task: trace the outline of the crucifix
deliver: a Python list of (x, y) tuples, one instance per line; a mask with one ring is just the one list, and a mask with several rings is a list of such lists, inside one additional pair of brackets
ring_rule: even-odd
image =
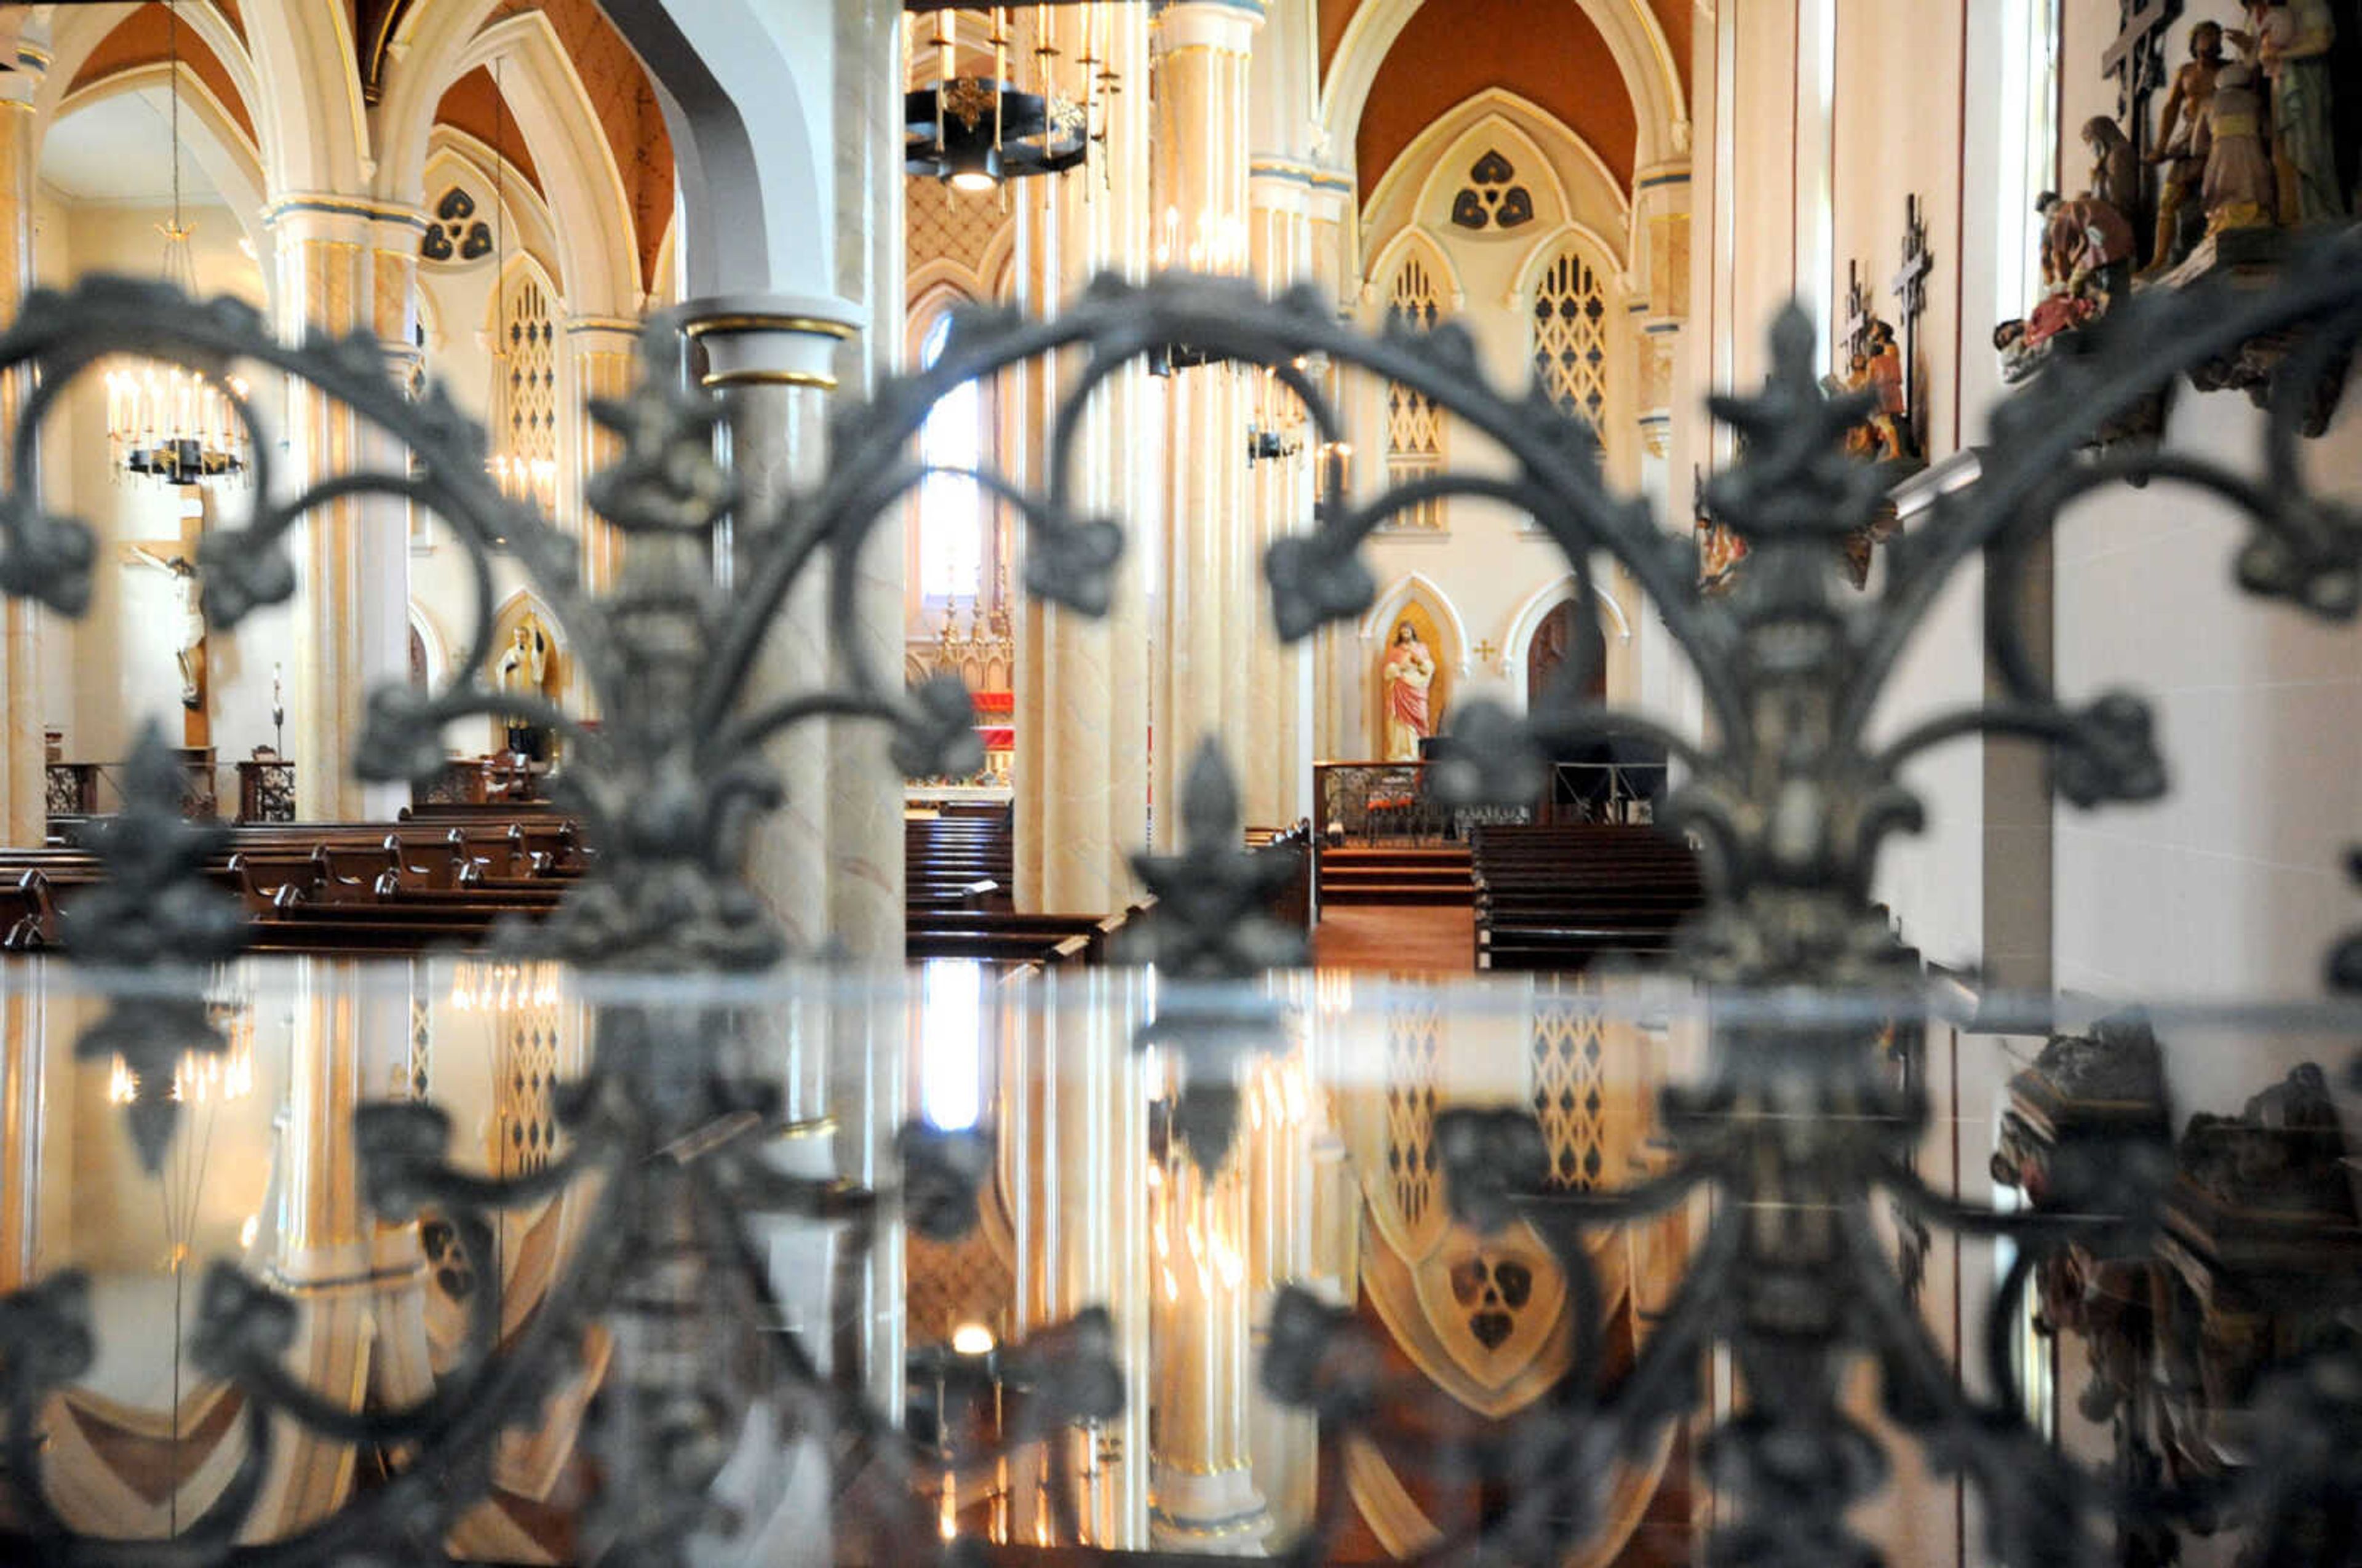
[(1925, 210), (1915, 193), (1906, 197), (1906, 214), (1900, 268), (1888, 285), (1897, 300), (1904, 376), (1904, 419), (1919, 452), (1926, 452), (1926, 431), (1921, 428), (1924, 404), (1919, 393), (1921, 372), (1917, 336), (1926, 300), (1926, 282), (1935, 261), (1927, 242), (1927, 226)]
[(1852, 360), (1863, 354), (1865, 342), (1874, 315), (1872, 296), (1859, 260), (1848, 263), (1848, 285), (1843, 319), (1845, 360), (1838, 368), (1841, 376), (1849, 376), (1852, 371)]
[(207, 708), (206, 628), (201, 607), (201, 586), (194, 564), (203, 530), (204, 500), (193, 485), (175, 490), (180, 500), (181, 531), (177, 537), (125, 543), (120, 558), (125, 569), (153, 570), (165, 579), (172, 597), (172, 611), (164, 629), (172, 647), (182, 712), (183, 745), (199, 748), (211, 745)]
[(2149, 140), (2147, 98), (2165, 78), (2164, 49), (2167, 30), (2180, 15), (2183, 0), (2119, 0), (2120, 31), (2103, 55), (2102, 73), (2117, 80), (2117, 120), (2130, 139), (2138, 166), (2146, 167)]

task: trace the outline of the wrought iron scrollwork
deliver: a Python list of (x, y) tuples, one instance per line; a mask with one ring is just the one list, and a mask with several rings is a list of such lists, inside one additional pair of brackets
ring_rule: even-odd
[[(2006, 1354), (1992, 1352), (1985, 1393), (1963, 1390), (1927, 1336), (1872, 1215), (1883, 1197), (1926, 1226), (2015, 1241), (2002, 1305), (2016, 1301), (2046, 1248), (2154, 1223), (2157, 1164), (2117, 1148), (2067, 1165), (2073, 1202), (2003, 1216), (1931, 1190), (1909, 1166), (1928, 1107), (1893, 1077), (1880, 1043), (1909, 968), (1869, 894), (1882, 843), (1922, 818), (1902, 770), (1927, 749), (1972, 732), (2021, 736), (2050, 748), (2059, 792), (2079, 806), (2155, 798), (2167, 785), (2149, 706), (2126, 692), (2069, 707), (2042, 679), (2014, 628), (2030, 547), (2077, 496), (2135, 474), (2208, 490), (2251, 519), (2240, 585), (2321, 617), (2351, 617), (2362, 585), (2362, 516), (2302, 487), (2295, 448), (2306, 387), (2362, 333), (2362, 244), (2347, 234), (2294, 260), (2268, 298), (2147, 294), (2113, 311), (1998, 411), (1982, 475), (1892, 546), (1879, 592), (1839, 591), (1837, 547), (1877, 506), (1876, 480), (1841, 449), (1860, 403), (1822, 394), (1800, 312), (1775, 323), (1763, 389), (1714, 401), (1745, 454), (1708, 489), (1713, 513), (1748, 542), (1747, 569), (1727, 596), (1699, 595), (1694, 547), (1603, 483), (1596, 436), (1537, 388), (1515, 396), (1490, 385), (1459, 327), (1359, 336), (1310, 290), (1266, 299), (1244, 282), (1176, 276), (1098, 283), (1052, 321), (983, 310), (960, 316), (933, 366), (834, 411), (826, 471), (756, 518), (713, 453), (714, 405), (681, 390), (675, 337), (653, 329), (639, 390), (594, 412), (623, 447), (589, 498), (628, 543), (624, 580), (605, 598), (583, 587), (573, 539), (492, 483), (479, 433), (436, 386), (412, 399), (369, 339), (276, 345), (250, 309), (109, 280), (34, 298), (0, 342), (0, 367), (42, 370), (13, 442), (19, 475), (66, 385), (113, 352), (281, 371), (411, 449), (401, 470), (333, 476), (285, 498), (259, 438), (250, 510), (201, 546), (205, 616), (220, 627), (295, 591), (290, 530), (330, 502), (394, 496), (442, 516), (476, 562), (477, 629), (443, 690), (372, 692), (356, 769), (385, 780), (439, 773), (442, 727), (468, 714), (514, 713), (568, 735), (566, 803), (587, 819), (600, 864), (527, 944), (592, 968), (738, 975), (771, 965), (786, 945), (743, 876), (748, 828), (782, 799), (765, 745), (816, 719), (868, 718), (891, 726), (896, 767), (958, 776), (981, 761), (966, 697), (955, 679), (907, 689), (858, 636), (854, 561), (929, 470), (910, 455), (926, 414), (955, 386), (1025, 362), (1071, 356), (1040, 487), (972, 476), (1024, 519), (1031, 591), (1090, 614), (1107, 609), (1123, 529), (1074, 502), (1083, 409), (1118, 368), (1170, 353), (1264, 367), (1306, 405), (1316, 449), (1334, 454), (1346, 432), (1305, 359), (1363, 370), (1426, 396), (1507, 454), (1499, 472), (1438, 474), (1356, 502), (1330, 457), (1308, 531), (1274, 546), (1264, 569), (1281, 635), (1295, 640), (1367, 609), (1376, 588), (1360, 546), (1393, 515), (1450, 494), (1519, 508), (1564, 550), (1591, 618), (1590, 580), (1611, 560), (1639, 585), (1694, 667), (1712, 739), (1582, 701), (1584, 670), (1570, 666), (1529, 715), (1468, 701), (1437, 787), (1467, 802), (1527, 800), (1570, 743), (1645, 736), (1685, 770), (1662, 813), (1704, 845), (1713, 901), (1682, 955), (1692, 975), (1722, 988), (1884, 988), (1858, 1021), (1758, 1006), (1717, 1018), (1705, 1076), (1663, 1098), (1671, 1168), (1641, 1187), (1598, 1194), (1548, 1191), (1529, 1116), (1450, 1111), (1437, 1127), (1451, 1204), (1479, 1231), (1523, 1218), (1551, 1243), (1573, 1292), (1578, 1353), (1557, 1390), (1458, 1457), (1514, 1498), (1473, 1549), (1537, 1555), (1589, 1535), (1606, 1469), (1694, 1408), (1704, 1352), (1729, 1348), (1742, 1394), (1705, 1449), (1707, 1473), (1735, 1505), (1716, 1560), (1805, 1564), (1871, 1559), (1845, 1516), (1882, 1479), (1887, 1460), (1839, 1393), (1851, 1366), (1875, 1367), (1887, 1420), (1981, 1487), (1997, 1555), (2022, 1565), (2078, 1560), (2120, 1499), (2072, 1468), (2024, 1421)], [(563, 1186), (595, 1189), (598, 1215), (528, 1330), (502, 1345), (479, 1290), (461, 1370), (415, 1407), (363, 1414), (334, 1407), (284, 1379), (285, 1302), (225, 1265), (208, 1277), (199, 1354), (248, 1397), (247, 1468), (173, 1551), (187, 1562), (319, 1562), (428, 1550), (484, 1485), (491, 1443), (536, 1416), (596, 1320), (638, 1349), (605, 1389), (591, 1439), (608, 1479), (585, 1540), (634, 1559), (677, 1555), (743, 1433), (828, 1434), (883, 1550), (933, 1549), (907, 1483), (915, 1458), (848, 1365), (784, 1333), (744, 1227), (764, 1214), (844, 1225), (855, 1246), (899, 1214), (935, 1236), (971, 1223), (989, 1144), (915, 1129), (901, 1140), (899, 1193), (780, 1171), (760, 1154), (779, 1096), (742, 1064), (746, 1020), (724, 1005), (632, 1001), (602, 1011), (590, 1068), (567, 1102), (568, 1153), (530, 1177), (491, 1182), (447, 1163), (447, 1126), (430, 1107), (370, 1106), (356, 1127), (368, 1202), (389, 1220), (431, 1211), (464, 1237)], [(1268, 872), (1238, 852), (1235, 794), (1217, 757), (1192, 768), (1183, 852), (1138, 866), (1160, 898), (1151, 955), (1189, 983), (1143, 1034), (1204, 1071), (1186, 1132), (1198, 1159), (1219, 1164), (1236, 1120), (1225, 1052), (1273, 1040), (1286, 1021), (1225, 984), (1300, 955), (1253, 913)], [(71, 1275), (0, 1300), (6, 1474), (17, 1521), (0, 1545), (102, 1563), (153, 1561), (145, 1547), (73, 1539), (41, 1494), (39, 1407), (91, 1361), (89, 1303)], [(2303, 330), (2277, 389), (2260, 475), (2164, 452), (2075, 460), (2077, 445), (2173, 375), (2265, 331)], [(232, 937), (183, 894), (210, 842), (143, 794), (108, 836), (116, 902), (86, 901), (86, 956), (218, 958)], [(1418, 1442), (1419, 1390), (1395, 1386), (1351, 1315), (1294, 1291), (1273, 1309), (1264, 1386), (1396, 1453)], [(1726, 1198), (1644, 1352), (1609, 1381), (1584, 1237), (1713, 1190)], [(1903, 650), (1954, 574), (1981, 555), (1999, 698), (1871, 743), (1869, 723)], [(390, 1480), (289, 1543), (237, 1545), (274, 1417), (413, 1456)], [(568, 631), (602, 717), (595, 730), (539, 700), (490, 690), (492, 550), (506, 549)], [(2260, 1508), (2317, 1507), (2348, 1484), (2355, 1368), (2331, 1355), (2274, 1385), (2285, 1461), (2257, 1479)], [(94, 534), (16, 489), (0, 496), (0, 590), (77, 613), (89, 602)], [(1089, 1313), (1010, 1350), (1012, 1368), (1050, 1388), (1039, 1422), (1105, 1419), (1120, 1395), (1106, 1319)], [(792, 588), (822, 574), (839, 686), (750, 701), (762, 642)], [(124, 1007), (94, 1047), (166, 1060), (193, 1038), (192, 1019)]]

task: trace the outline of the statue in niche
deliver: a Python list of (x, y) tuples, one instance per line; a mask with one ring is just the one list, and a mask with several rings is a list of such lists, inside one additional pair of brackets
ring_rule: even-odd
[(200, 709), (202, 659), (206, 630), (201, 606), (201, 590), (195, 568), (182, 556), (160, 557), (142, 546), (130, 546), (131, 564), (141, 565), (162, 572), (171, 579), (179, 602), (175, 658), (182, 683), (181, 701), (184, 708), (193, 712)]
[(2096, 116), (2086, 121), (2080, 135), (2093, 161), (2085, 194), (2107, 203), (2130, 222), (2141, 208), (2141, 168), (2135, 149), (2117, 122), (2109, 116)]
[(2339, 180), (2333, 119), (2333, 70), (2329, 55), (2337, 35), (2328, 0), (2246, 0), (2250, 28), (2229, 35), (2242, 51), (2254, 57), (2268, 84), (2271, 143), (2279, 220), (2290, 226), (2342, 219), (2348, 214)]
[(2157, 141), (2148, 161), (2165, 166), (2158, 202), (2151, 259), (2142, 276), (2160, 274), (2180, 260), (2187, 250), (2180, 242), (2185, 206), (2202, 191), (2206, 161), (2202, 138), (2207, 110), (2223, 61), (2224, 29), (2214, 21), (2201, 21), (2191, 28), (2189, 42), (2191, 60), (2179, 69), (2161, 113)]
[(2230, 230), (2269, 226), (2274, 221), (2278, 197), (2276, 174), (2263, 142), (2264, 102), (2256, 67), (2240, 61), (2222, 67), (2207, 112), (2205, 171), (2202, 188), (2206, 215), (2206, 232), (2210, 237)]
[[(550, 670), (550, 641), (536, 616), (528, 613), (516, 627), (511, 646), (504, 650), (494, 667), (495, 684), (503, 693), (545, 697)], [(546, 760), (546, 735), (544, 728), (525, 714), (513, 713), (505, 719), (507, 750), (534, 761)]]
[(1380, 673), (1385, 698), (1384, 761), (1395, 762), (1418, 760), (1420, 741), (1433, 734), (1429, 695), (1435, 673), (1434, 657), (1408, 620), (1399, 623)]

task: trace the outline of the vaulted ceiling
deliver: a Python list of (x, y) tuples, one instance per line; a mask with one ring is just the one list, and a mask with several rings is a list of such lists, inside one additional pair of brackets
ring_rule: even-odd
[[(1578, 0), (1431, 0), (1419, 6), (1385, 54), (1355, 132), (1356, 164), (1363, 200), (1407, 146), (1443, 112), (1486, 88), (1513, 92), (1552, 114), (1586, 140), (1628, 190), (1633, 173), (1638, 128), (1632, 98), (1606, 39)], [(1687, 88), (1693, 0), (1607, 0), (1611, 4), (1646, 6), (1661, 30), (1676, 72)], [(1354, 15), (1373, 0), (1318, 0), (1323, 79), (1332, 71)]]

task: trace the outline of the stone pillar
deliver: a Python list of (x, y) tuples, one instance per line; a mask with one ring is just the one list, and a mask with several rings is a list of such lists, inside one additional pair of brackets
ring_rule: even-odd
[[(1284, 646), (1272, 622), (1260, 563), (1275, 540), (1311, 529), (1320, 458), (1318, 440), (1299, 399), (1268, 375), (1251, 389), (1250, 416), (1257, 432), (1268, 435), (1264, 456), (1251, 465), (1251, 574), (1242, 619), (1252, 630), (1252, 692), (1262, 694), (1264, 723), (1240, 763), (1245, 821), (1277, 827), (1311, 814), (1310, 788), (1316, 723), (1312, 638)], [(1320, 283), (1324, 269), (1315, 250), (1313, 182), (1319, 171), (1284, 160), (1258, 158), (1251, 172), (1250, 259), (1257, 283), (1270, 293), (1302, 282)]]
[[(1272, 799), (1272, 749), (1256, 742), (1268, 728), (1268, 697), (1253, 687), (1253, 642), (1268, 636), (1247, 491), (1248, 377), (1230, 366), (1176, 369), (1168, 384), (1166, 434), (1168, 461), (1154, 703), (1155, 738), (1152, 783), (1157, 845), (1167, 850), (1178, 845), (1180, 785), (1189, 759), (1203, 740), (1215, 739), (1239, 772), (1248, 803)], [(1155, 253), (1160, 263), (1198, 271), (1245, 272), (1248, 260), (1248, 61), (1264, 10), (1258, 0), (1240, 4), (1184, 0), (1163, 8), (1155, 23), (1157, 133), (1154, 141)]]
[(595, 594), (612, 591), (622, 571), (622, 534), (591, 513), (583, 496), (589, 480), (613, 461), (619, 448), (615, 438), (594, 423), (588, 410), (593, 400), (621, 400), (639, 381), (638, 342), (642, 323), (624, 317), (577, 316), (567, 319), (562, 335), (576, 405), (569, 449), (561, 455), (560, 466), (566, 486), (564, 513), (575, 519), (582, 546), (582, 569), (585, 586)]
[[(402, 785), (364, 786), (350, 774), (370, 689), (407, 680), (408, 531), (406, 509), (397, 497), (370, 496), (339, 500), (308, 513), (292, 546), (298, 565), (289, 712), (299, 816), (306, 820), (389, 820), (407, 801)], [(387, 346), (397, 375), (411, 348), (416, 304), (415, 254), (423, 215), (414, 209), (336, 195), (290, 194), (277, 199), (266, 215), (275, 240), (277, 330), (290, 341), (315, 331), (340, 337), (370, 331)], [(286, 407), (284, 493), (357, 469), (401, 472), (405, 460), (401, 448), (340, 403), (301, 382), (291, 384)]]
[(1675, 382), (1689, 306), (1691, 181), (1686, 160), (1643, 171), (1638, 179), (1629, 248), (1632, 259), (1629, 304), (1635, 333), (1636, 372), (1634, 406), (1641, 439), (1643, 486), (1653, 497), (1663, 497), (1662, 469), (1668, 456), (1676, 400)]
[[(1149, 447), (1153, 392), (1142, 369), (1131, 365), (1098, 388), (1083, 424), (1070, 481), (1081, 515), (1115, 517), (1127, 534), (1108, 615), (1097, 621), (1026, 596), (1017, 605), (1015, 849), (1018, 906), (1024, 910), (1098, 913), (1120, 910), (1136, 893), (1127, 857), (1146, 841), (1150, 747), (1148, 564), (1156, 547), (1161, 497), (1154, 466), (1135, 458)], [(1149, 247), (1148, 20), (1141, 6), (1107, 4), (1053, 8), (1050, 40), (1061, 61), (1080, 60), (1085, 28), (1121, 91), (1102, 97), (1105, 136), (1079, 171), (1023, 182), (1019, 220), (1021, 304), (1034, 315), (1053, 315), (1096, 274), (1114, 269), (1141, 278)], [(1044, 362), (1026, 368), (1022, 425), (1032, 436), (1031, 486), (1047, 491), (1051, 477), (1043, 470), (1060, 367)]]
[[(5, 761), (0, 761), (0, 844), (39, 846), (46, 837), (45, 712), (41, 665), (41, 609), (31, 601), (0, 596), (0, 742), (5, 742)], [(14, 323), (32, 274), (33, 98), (44, 73), (45, 61), (29, 50), (20, 55), (15, 71), (0, 74), (0, 321)], [(17, 377), (0, 384), (0, 422), (12, 431), (27, 385)], [(27, 476), (9, 476), (20, 485)]]
[[(899, 958), (900, 948), (900, 784), (889, 768), (850, 778), (832, 765), (839, 735), (876, 721), (811, 723), (775, 739), (767, 753), (788, 791), (785, 805), (756, 826), (749, 878), (795, 946), (810, 952), (833, 941), (853, 956)], [(860, 315), (841, 299), (767, 295), (712, 298), (688, 305), (686, 331), (705, 349), (704, 383), (724, 404), (729, 461), (743, 488), (734, 535), (737, 558), (726, 566), (742, 584), (785, 495), (816, 479), (825, 459), (825, 398), (837, 388), (836, 352), (861, 326)], [(825, 556), (802, 575), (773, 619), (745, 698), (749, 706), (768, 704), (790, 693), (822, 690), (842, 679), (842, 663), (831, 644)], [(877, 665), (890, 679), (900, 671), (900, 596), (897, 581), (889, 618), (892, 660)], [(858, 634), (874, 640), (872, 594), (858, 597)], [(893, 919), (882, 922), (870, 906), (890, 901)]]

